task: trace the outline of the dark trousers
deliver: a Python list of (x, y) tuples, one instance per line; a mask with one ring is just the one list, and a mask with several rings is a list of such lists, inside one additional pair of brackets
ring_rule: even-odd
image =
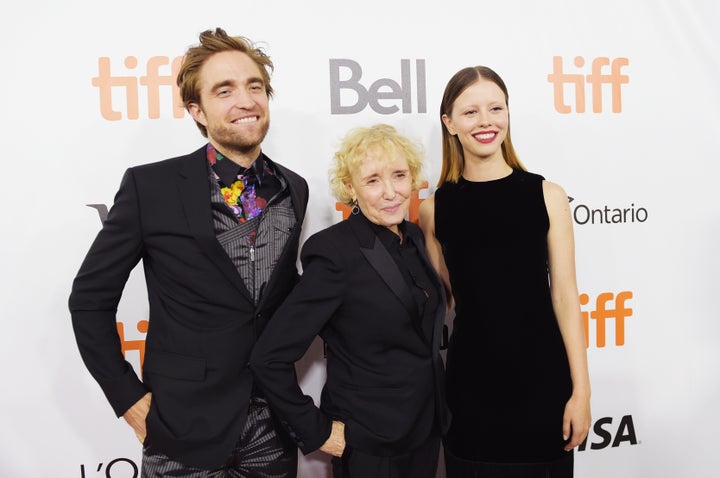
[(372, 455), (347, 447), (341, 458), (334, 457), (332, 460), (333, 478), (435, 478), (439, 459), (440, 437), (431, 437), (425, 444), (413, 451), (400, 455), (388, 457), (381, 457)]
[(249, 407), (247, 421), (237, 445), (224, 465), (214, 470), (206, 470), (187, 466), (152, 449), (152, 443), (147, 443), (143, 450), (141, 478), (181, 477), (186, 478), (297, 478), (297, 448), (284, 442), (277, 433), (268, 405), (263, 400), (253, 399)]
[(452, 455), (446, 447), (444, 454), (447, 478), (572, 478), (574, 461), (572, 451), (556, 461), (539, 463), (495, 463), (465, 460)]

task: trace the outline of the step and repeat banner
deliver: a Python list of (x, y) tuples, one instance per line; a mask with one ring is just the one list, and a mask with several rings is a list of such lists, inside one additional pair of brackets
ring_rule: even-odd
[[(125, 421), (117, 419), (79, 358), (66, 301), (74, 276), (108, 209), (125, 168), (190, 152), (206, 142), (179, 103), (174, 79), (184, 52), (203, 30), (219, 27), (259, 42), (275, 62), (270, 132), (263, 146), (267, 155), (305, 176), (312, 190), (303, 238), (344, 218), (329, 191), (327, 170), (340, 139), (351, 127), (387, 122), (424, 146), (426, 186), (415, 197), (410, 219), (416, 221), (416, 206), (434, 191), (441, 165), (439, 103), (446, 81), (463, 66), (486, 65), (497, 71), (508, 84), (514, 145), (527, 168), (563, 186), (570, 196), (576, 237), (578, 279), (591, 373), (593, 425), (586, 442), (576, 452), (576, 476), (591, 478), (707, 478), (717, 476), (720, 417), (720, 315), (718, 309), (720, 258), (720, 28), (720, 8), (716, 1), (546, 1), (346, 2), (329, 0), (244, 2), (218, 1), (43, 1), (19, 3), (0, 19), (3, 60), (1, 215), (3, 228), (1, 305), (2, 309), (0, 467), (1, 477), (123, 478), (139, 476), (141, 448)], [(118, 326), (126, 358), (139, 368), (149, 318), (141, 266), (131, 274), (118, 313)], [(323, 354), (317, 342), (297, 365), (303, 388), (317, 399), (324, 376)], [(317, 452), (301, 458), (300, 478), (330, 477), (327, 457)], [(516, 440), (533, 441), (532, 429)]]

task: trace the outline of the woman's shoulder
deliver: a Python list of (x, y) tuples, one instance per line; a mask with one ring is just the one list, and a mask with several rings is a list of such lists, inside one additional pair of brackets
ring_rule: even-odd
[(545, 177), (541, 174), (525, 170), (515, 169), (514, 174), (519, 180), (524, 181), (528, 181), (540, 183), (540, 182), (545, 181)]
[(435, 204), (435, 199), (436, 191), (420, 202), (418, 209), (420, 219), (421, 227), (424, 219), (429, 219), (434, 212)]
[(426, 207), (429, 209), (435, 210), (438, 205), (441, 210), (444, 204), (456, 197), (460, 189), (459, 183), (447, 181), (438, 186), (438, 187), (432, 196), (432, 205)]
[(563, 187), (556, 183), (550, 181), (544, 180), (542, 184), (543, 194), (547, 202), (553, 203), (557, 202), (563, 205), (569, 204), (569, 198), (566, 192)]
[(334, 224), (333, 224), (311, 234), (306, 241), (306, 243), (319, 243), (324, 244), (336, 242), (352, 232), (348, 226), (347, 220), (343, 220)]
[(560, 185), (548, 180), (543, 174), (522, 170), (516, 170), (516, 173), (520, 179), (529, 182), (540, 184), (543, 190), (543, 193), (547, 195), (565, 195), (565, 191)]
[(348, 247), (351, 242), (350, 232), (346, 220), (337, 223), (320, 230), (310, 235), (302, 245), (300, 257), (304, 267), (310, 261), (322, 260), (323, 261), (329, 261), (339, 267), (346, 262), (349, 250)]
[(446, 181), (438, 186), (434, 194), (436, 197), (439, 193), (441, 196), (453, 191), (457, 190), (459, 186), (459, 182)]

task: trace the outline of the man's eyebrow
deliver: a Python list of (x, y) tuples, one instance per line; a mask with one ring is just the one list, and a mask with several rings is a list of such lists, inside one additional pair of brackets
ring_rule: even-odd
[(248, 84), (259, 83), (265, 86), (265, 82), (263, 78), (261, 77), (249, 77), (246, 83)]
[(230, 86), (234, 86), (235, 82), (231, 80), (224, 80), (216, 83), (212, 85), (211, 90), (212, 91), (216, 91), (224, 87)]
[[(216, 91), (224, 87), (232, 86), (236, 86), (237, 82), (228, 78), (227, 80), (223, 80), (216, 83), (212, 86), (211, 91)], [(265, 86), (265, 81), (260, 77), (249, 77), (245, 82), (246, 86), (247, 85), (259, 83)]]

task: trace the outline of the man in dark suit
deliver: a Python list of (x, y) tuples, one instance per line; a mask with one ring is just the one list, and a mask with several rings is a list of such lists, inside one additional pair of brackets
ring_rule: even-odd
[[(418, 188), (421, 163), (417, 149), (391, 126), (381, 125), (359, 129), (348, 135), (337, 155), (332, 183), (338, 200), (354, 205), (351, 217), (315, 234), (306, 241), (302, 252), (303, 278), (279, 309), (253, 351), (250, 365), (271, 404), (301, 451), (306, 454), (318, 449), (333, 455), (333, 471), (335, 478), (435, 478), (440, 440), (450, 421), (444, 397), (444, 373), (440, 350), (446, 305), (443, 286), (426, 255), (423, 235), (417, 226), (405, 220), (412, 190)], [(302, 357), (317, 333), (327, 345), (327, 377), (319, 407), (299, 388), (293, 363)]]
[[(272, 94), (269, 78), (273, 66), (268, 56), (244, 37), (230, 37), (220, 28), (200, 34), (200, 43), (188, 49), (177, 79), (183, 101), (208, 143), (189, 155), (127, 169), (107, 218), (75, 278), (69, 302), (74, 330), (83, 361), (102, 389), (117, 415), (125, 418), (143, 443), (143, 476), (213, 477), (218, 476), (295, 477), (298, 451), (275, 426), (274, 419), (247, 366), (251, 350), (270, 317), (298, 280), (296, 262), (300, 232), (309, 195), (306, 180), (263, 155), (261, 145), (269, 126), (268, 100)], [(142, 381), (122, 355), (116, 325), (116, 309), (129, 273), (142, 259), (149, 300), (149, 318)]]

